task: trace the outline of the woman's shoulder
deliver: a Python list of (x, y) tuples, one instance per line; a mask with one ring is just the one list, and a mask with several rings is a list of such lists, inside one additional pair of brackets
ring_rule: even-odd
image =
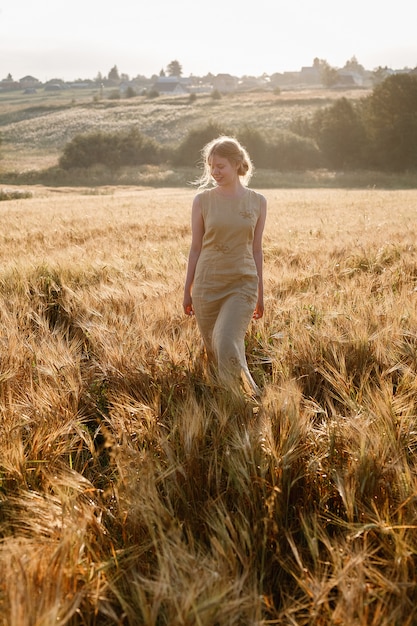
[(200, 199), (209, 195), (211, 195), (214, 190), (214, 188), (208, 188), (200, 190), (199, 190), (193, 198), (201, 200)]
[(193, 209), (200, 212), (204, 216), (206, 215), (208, 208), (210, 204), (210, 196), (209, 192), (212, 190), (205, 189), (200, 191), (194, 196), (193, 203)]
[(256, 200), (260, 207), (261, 206), (266, 206), (266, 198), (262, 193), (258, 192), (251, 188), (248, 188), (248, 190), (252, 199)]
[(196, 204), (200, 206), (204, 206), (212, 195), (214, 189), (210, 188), (211, 189), (205, 189), (201, 191), (198, 192), (194, 197), (193, 203)]

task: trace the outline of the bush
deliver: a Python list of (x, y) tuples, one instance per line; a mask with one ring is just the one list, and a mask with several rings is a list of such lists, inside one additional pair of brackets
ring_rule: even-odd
[(366, 141), (366, 134), (360, 113), (360, 109), (356, 109), (350, 101), (343, 97), (326, 109), (317, 111), (312, 122), (312, 129), (313, 135), (322, 153), (325, 166), (338, 169), (355, 168), (362, 164)]
[(291, 132), (287, 131), (280, 132), (274, 141), (268, 141), (258, 130), (247, 127), (238, 132), (238, 138), (248, 151), (256, 168), (271, 169), (275, 169), (283, 171), (296, 170), (300, 170), (318, 167), (320, 160), (319, 150), (315, 142), (311, 139), (302, 137)]
[(160, 95), (159, 91), (158, 91), (154, 88), (153, 88), (149, 90), (146, 90), (145, 94), (146, 98), (151, 99), (153, 99), (159, 97)]
[(125, 96), (127, 98), (132, 98), (137, 96), (137, 94), (135, 90), (130, 86), (129, 86), (126, 91)]
[(206, 126), (198, 128), (192, 129), (185, 138), (174, 153), (172, 158), (174, 165), (181, 166), (197, 166), (201, 160), (201, 149), (210, 141), (221, 135), (230, 134), (228, 130), (222, 126), (214, 122), (209, 122)]
[(268, 167), (267, 163), (268, 159), (267, 155), (269, 148), (268, 144), (262, 133), (253, 127), (245, 126), (238, 134), (238, 139), (247, 150), (253, 163), (256, 167), (263, 168)]
[(112, 169), (116, 169), (125, 166), (148, 164), (158, 164), (162, 162), (163, 158), (162, 150), (156, 142), (144, 136), (135, 128), (122, 133), (108, 133), (96, 132), (77, 136), (65, 146), (63, 154), (59, 160), (59, 166), (64, 169), (88, 167), (98, 164), (102, 164)]
[(289, 131), (282, 131), (274, 142), (268, 145), (268, 151), (265, 160), (264, 168), (276, 169), (282, 171), (297, 171), (321, 167), (321, 157), (319, 149), (316, 143), (313, 139), (299, 136)]
[(30, 198), (33, 197), (32, 192), (18, 189), (18, 190), (14, 189), (10, 190), (6, 189), (0, 189), (0, 201), (5, 201), (10, 200)]
[(290, 132), (281, 132), (275, 142), (268, 141), (261, 132), (247, 125), (235, 133), (211, 121), (207, 126), (191, 130), (173, 155), (173, 161), (175, 165), (184, 166), (196, 166), (201, 158), (201, 151), (205, 144), (221, 135), (234, 135), (245, 146), (256, 168), (287, 170), (299, 170), (318, 167), (320, 163), (320, 157), (318, 147), (312, 139), (299, 136)]

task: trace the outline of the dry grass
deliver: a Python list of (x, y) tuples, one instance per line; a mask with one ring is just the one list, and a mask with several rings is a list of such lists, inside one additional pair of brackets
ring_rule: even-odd
[(90, 625), (228, 625), (400, 626), (417, 624), (416, 417), (417, 246), (414, 229), (417, 199), (416, 191), (268, 190), (269, 215), (265, 237), (266, 316), (248, 330), (247, 344), (250, 366), (264, 394), (258, 406), (214, 388), (206, 381), (195, 322), (181, 315), (182, 288), (189, 238), (190, 190), (133, 188), (58, 191), (35, 186), (31, 198), (1, 202), (0, 271), (0, 623), (5, 626)]

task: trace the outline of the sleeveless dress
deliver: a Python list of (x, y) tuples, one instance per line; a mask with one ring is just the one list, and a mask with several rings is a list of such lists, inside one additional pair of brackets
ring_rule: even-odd
[(252, 392), (258, 395), (259, 391), (249, 371), (245, 353), (245, 335), (256, 305), (258, 293), (258, 276), (253, 254), (253, 240), (255, 228), (261, 211), (261, 195), (247, 187), (244, 194), (238, 198), (223, 197), (213, 189), (206, 190), (199, 196), (204, 226), (204, 233), (201, 252), (196, 267), (192, 291), (193, 306), (197, 323), (203, 339), (209, 361), (213, 362), (217, 367), (217, 373), (221, 383), (233, 387), (241, 381), (246, 382)]

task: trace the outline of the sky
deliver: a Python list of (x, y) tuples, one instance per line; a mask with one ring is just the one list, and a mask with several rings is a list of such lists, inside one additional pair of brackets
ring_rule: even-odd
[(417, 4), (414, 0), (397, 0), (389, 3), (373, 0), (315, 0), (211, 0), (206, 3), (187, 0), (0, 0), (0, 81), (10, 73), (16, 81), (29, 74), (43, 81), (58, 78), (69, 81), (81, 78), (95, 78), (99, 72), (105, 77), (113, 67), (132, 78), (141, 75), (150, 77), (165, 68), (175, 59), (181, 64), (184, 76), (228, 73), (237, 76), (270, 74), (287, 71), (299, 71), (302, 66), (312, 65), (314, 58), (324, 59), (333, 67), (340, 68), (353, 56), (367, 69), (372, 70), (380, 66), (394, 69), (413, 68), (417, 66), (417, 38), (416, 34)]

